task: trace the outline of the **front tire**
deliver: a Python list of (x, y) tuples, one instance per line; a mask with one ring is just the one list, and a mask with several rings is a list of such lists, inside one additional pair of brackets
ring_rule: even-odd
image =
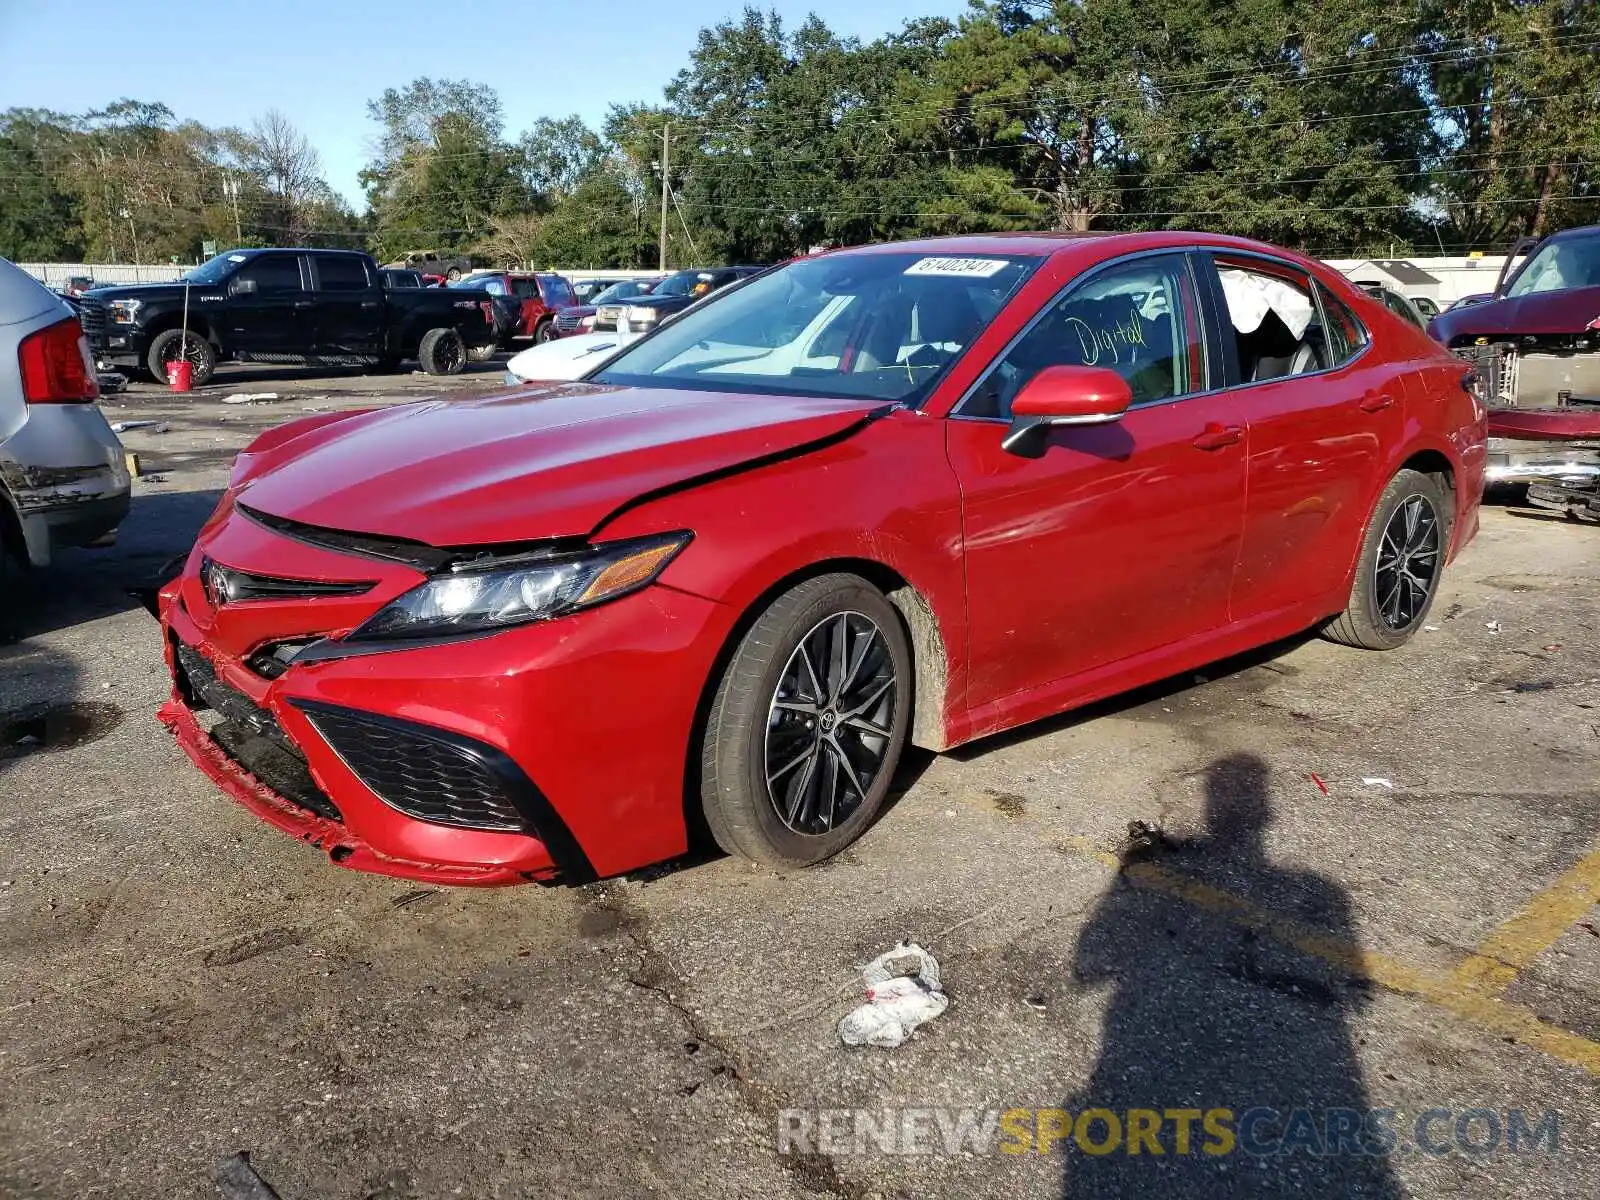
[(721, 678), (709, 712), (702, 747), (701, 803), (710, 833), (725, 851), (775, 868), (814, 864), (840, 851), (866, 831), (884, 801), (907, 737), (913, 687), (912, 658), (899, 614), (878, 589), (856, 575), (830, 574), (803, 582), (775, 599), (740, 641)]
[(1321, 629), (1324, 638), (1356, 648), (1387, 650), (1403, 645), (1422, 627), (1436, 595), (1449, 545), (1450, 513), (1446, 493), (1434, 478), (1411, 470), (1402, 470), (1391, 480), (1381, 496), (1365, 533), (1347, 609)]
[(420, 341), (418, 358), (422, 368), (427, 374), (439, 376), (459, 374), (465, 366), (467, 357), (465, 345), (457, 331), (451, 328), (440, 328), (427, 331)]
[(193, 331), (186, 332), (181, 329), (169, 329), (157, 335), (151, 342), (146, 358), (146, 365), (157, 382), (164, 385), (169, 383), (167, 363), (186, 357), (191, 364), (191, 384), (196, 387), (207, 383), (214, 373), (216, 365), (216, 352), (207, 339)]
[(481, 363), (490, 361), (500, 349), (496, 343), (491, 342), (485, 345), (467, 349), (467, 358), (474, 363)]

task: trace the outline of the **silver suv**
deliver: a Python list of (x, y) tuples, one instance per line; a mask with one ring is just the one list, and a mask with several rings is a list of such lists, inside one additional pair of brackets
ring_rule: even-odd
[(0, 258), (0, 558), (9, 553), (34, 566), (47, 566), (55, 549), (104, 542), (129, 511), (131, 483), (122, 447), (96, 403), (99, 394), (95, 369), (75, 313), (67, 303), (11, 263)]

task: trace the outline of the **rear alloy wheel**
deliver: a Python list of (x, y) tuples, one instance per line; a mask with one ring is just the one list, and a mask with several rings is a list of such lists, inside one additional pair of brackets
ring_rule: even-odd
[(879, 590), (854, 575), (834, 574), (807, 581), (778, 597), (743, 637), (721, 680), (709, 714), (702, 754), (702, 800), (708, 827), (724, 850), (772, 866), (802, 866), (825, 859), (855, 840), (871, 823), (886, 795), (907, 736), (911, 699), (911, 656), (899, 615)]
[(207, 383), (214, 373), (216, 362), (216, 352), (207, 339), (196, 332), (179, 329), (170, 329), (159, 334), (152, 340), (146, 358), (146, 365), (158, 383), (165, 384), (170, 382), (167, 365), (184, 358), (191, 364), (191, 384), (196, 387)]
[(1322, 629), (1328, 639), (1363, 649), (1392, 649), (1406, 642), (1422, 626), (1438, 589), (1449, 544), (1449, 521), (1446, 494), (1432, 477), (1402, 469), (1385, 489), (1367, 529), (1347, 610)]
[(431, 375), (456, 375), (463, 370), (467, 359), (466, 348), (459, 334), (452, 328), (431, 329), (424, 334), (420, 342), (418, 357), (422, 370)]

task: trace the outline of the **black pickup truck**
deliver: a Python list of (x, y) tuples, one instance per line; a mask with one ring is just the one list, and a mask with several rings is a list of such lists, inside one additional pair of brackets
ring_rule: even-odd
[[(373, 367), (388, 371), (413, 358), (430, 374), (452, 375), (497, 342), (492, 298), (484, 292), (419, 288), (386, 288), (378, 266), (368, 254), (349, 251), (272, 248), (221, 253), (172, 283), (96, 288), (80, 297), (80, 320), (97, 362), (131, 368), (167, 382), (167, 364), (183, 357), (191, 362), (193, 384), (209, 380), (219, 360)], [(187, 292), (187, 335), (183, 330)]]

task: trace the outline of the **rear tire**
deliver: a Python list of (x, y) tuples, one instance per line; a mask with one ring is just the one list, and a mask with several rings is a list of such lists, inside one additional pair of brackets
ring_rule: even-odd
[(216, 365), (216, 352), (207, 339), (193, 331), (185, 332), (181, 329), (169, 329), (157, 335), (151, 342), (146, 358), (146, 365), (157, 382), (164, 385), (170, 382), (166, 364), (184, 356), (191, 362), (191, 386), (200, 386), (208, 382), (214, 373)]
[(1347, 609), (1321, 629), (1322, 636), (1337, 643), (1363, 649), (1390, 650), (1407, 642), (1424, 623), (1437, 592), (1449, 547), (1451, 518), (1447, 495), (1434, 478), (1411, 470), (1402, 470), (1391, 480), (1379, 499), (1362, 543)]
[(542, 344), (554, 339), (553, 319), (545, 319), (537, 325), (533, 335), (533, 343)]
[(451, 328), (440, 328), (427, 331), (421, 339), (418, 357), (422, 370), (431, 375), (442, 376), (459, 374), (464, 368), (467, 357), (465, 345), (457, 331)]
[(912, 699), (912, 657), (898, 612), (875, 587), (855, 575), (831, 574), (803, 582), (775, 599), (740, 641), (716, 688), (701, 747), (701, 799), (708, 830), (725, 851), (775, 868), (814, 864), (840, 851), (866, 831), (883, 803), (907, 738)]
[(459, 267), (451, 266), (446, 273), (446, 279), (450, 282), (457, 282), (462, 276), (462, 272)]

